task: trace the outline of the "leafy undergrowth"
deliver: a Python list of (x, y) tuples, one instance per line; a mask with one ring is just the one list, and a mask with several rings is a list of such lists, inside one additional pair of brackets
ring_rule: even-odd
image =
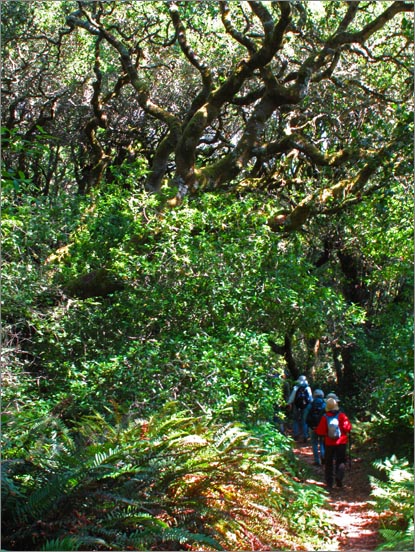
[(177, 405), (171, 404), (148, 420), (136, 419), (131, 415), (109, 422), (99, 415), (88, 417), (69, 430), (58, 418), (49, 416), (32, 425), (12, 443), (6, 440), (21, 423), (17, 418), (6, 421), (2, 476), (3, 548), (11, 550), (227, 550), (245, 549), (258, 550), (285, 549), (296, 550), (325, 549), (326, 524), (318, 509), (325, 499), (321, 489), (307, 489), (295, 480), (296, 463), (288, 441), (269, 426), (258, 427), (256, 435), (237, 424), (223, 425), (205, 417), (199, 418), (177, 409)]
[(391, 458), (375, 462), (375, 466), (379, 471), (381, 475), (386, 475), (387, 480), (383, 481), (378, 477), (371, 476), (373, 503), (376, 510), (382, 514), (380, 533), (384, 541), (379, 550), (414, 550), (414, 523), (413, 519), (414, 503), (414, 481), (413, 470), (407, 460), (392, 456)]

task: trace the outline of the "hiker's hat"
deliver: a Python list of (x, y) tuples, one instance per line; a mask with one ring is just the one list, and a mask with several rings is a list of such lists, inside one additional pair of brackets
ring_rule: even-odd
[(338, 408), (338, 404), (336, 400), (332, 398), (329, 398), (326, 403), (326, 411), (330, 411), (337, 410)]
[(340, 402), (340, 400), (337, 395), (333, 392), (329, 392), (331, 393), (327, 394), (326, 399), (332, 398), (333, 399), (337, 402)]
[(306, 376), (302, 375), (298, 378), (298, 384), (305, 384), (307, 383), (307, 379)]
[(316, 398), (320, 398), (318, 397), (324, 398), (324, 392), (320, 389), (315, 389), (313, 393), (313, 397)]

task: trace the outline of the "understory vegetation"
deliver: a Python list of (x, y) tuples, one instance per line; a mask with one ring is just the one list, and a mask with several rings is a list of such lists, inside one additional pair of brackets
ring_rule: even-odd
[[(10, 298), (3, 311), (3, 319), (15, 322), (2, 328), (11, 341), (2, 349), (8, 364), (3, 371), (3, 467), (2, 471), (3, 547), (7, 549), (79, 550), (126, 550), (194, 548), (210, 550), (270, 546), (277, 549), (318, 549), (328, 545), (331, 534), (320, 508), (326, 502), (324, 490), (305, 491), (298, 479), (301, 469), (293, 457), (290, 439), (279, 433), (272, 422), (275, 404), (283, 404), (284, 357), (274, 355), (268, 341), (277, 339), (272, 321), (283, 323), (285, 313), (296, 313), (298, 338), (295, 350), (300, 358), (305, 358), (307, 336), (339, 330), (343, 339), (356, 337), (365, 355), (371, 354), (372, 339), (365, 341), (363, 311), (348, 303), (304, 257), (305, 239), (275, 239), (256, 214), (258, 198), (254, 196), (230, 202), (228, 197), (213, 195), (180, 210), (160, 213), (159, 203), (151, 196), (133, 200), (116, 190), (95, 198), (93, 210), (87, 203), (79, 212), (80, 223), (69, 236), (70, 247), (58, 258), (48, 258), (49, 249), (37, 250), (43, 218), (52, 239), (51, 214), (66, 212), (37, 197), (22, 206), (4, 202), (3, 215), (10, 213), (10, 241), (16, 253), (9, 258), (2, 286)], [(410, 359), (410, 317), (400, 330), (399, 345), (391, 356), (376, 349), (377, 361), (369, 386), (362, 384), (352, 416), (364, 420), (365, 437), (378, 448), (395, 433), (394, 450), (410, 457), (412, 383), (409, 364), (406, 378), (398, 357)], [(393, 522), (384, 536), (396, 545), (411, 528), (408, 516), (412, 495), (404, 492), (409, 479), (374, 484), (374, 489), (386, 488), (385, 495), (374, 494), (382, 513), (387, 500)], [(92, 285), (121, 285), (104, 297), (78, 297), (72, 293), (87, 271), (99, 271)], [(335, 383), (323, 359), (315, 364), (315, 384), (327, 388)], [(24, 230), (15, 231), (25, 209), (31, 213)], [(24, 249), (28, 263), (23, 265), (19, 252)], [(376, 332), (389, 330), (385, 320)], [(365, 363), (360, 373), (369, 374)], [(394, 500), (403, 483), (399, 501)], [(226, 235), (218, 230), (226, 224)]]
[[(70, 429), (59, 419), (51, 416), (31, 425), (16, 444), (20, 450), (30, 448), (31, 457), (13, 457), (12, 453), (3, 468), (3, 506), (7, 516), (3, 517), (5, 531), (4, 546), (19, 550), (43, 542), (41, 550), (74, 550), (92, 547), (99, 550), (116, 550), (175, 549), (180, 546), (222, 550), (243, 546), (250, 540), (257, 547), (267, 543), (277, 549), (291, 540), (290, 532), (295, 525), (297, 536), (293, 543), (301, 544), (305, 537), (316, 543), (325, 542), (324, 521), (317, 509), (325, 501), (321, 492), (301, 492), (301, 485), (292, 479), (296, 469), (294, 459), (287, 461), (289, 446), (281, 435), (273, 434), (273, 450), (264, 446), (260, 428), (254, 434), (238, 423), (219, 424), (209, 416), (196, 417), (189, 412), (179, 411), (177, 404), (171, 403), (160, 412), (146, 420), (130, 416), (120, 416), (115, 407), (110, 421), (97, 414), (82, 418), (76, 426)], [(22, 422), (18, 419), (15, 426), (22, 427)], [(306, 519), (306, 512), (311, 512), (310, 519)]]
[(73, 2), (6, 2), (2, 3), (4, 111), (2, 134), (2, 548), (13, 550), (326, 550), (335, 536), (324, 515), (327, 491), (303, 485), (306, 469), (294, 458), (292, 438), (280, 432), (276, 417), (286, 418), (287, 389), (304, 373), (314, 388), (337, 392), (356, 429), (356, 442), (376, 459), (371, 480), (373, 505), (379, 510), (384, 550), (413, 550), (413, 209), (412, 18), (408, 2)]

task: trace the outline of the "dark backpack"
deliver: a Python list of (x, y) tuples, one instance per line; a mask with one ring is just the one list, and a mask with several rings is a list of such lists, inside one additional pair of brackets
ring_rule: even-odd
[(296, 393), (294, 401), (294, 405), (299, 409), (305, 409), (307, 405), (308, 405), (310, 401), (310, 397), (308, 392), (307, 390), (307, 386), (302, 385), (298, 389)]
[(307, 415), (306, 422), (309, 427), (314, 430), (318, 425), (321, 419), (325, 412), (325, 402), (323, 398), (319, 397), (313, 400), (310, 410)]
[(339, 415), (339, 411), (336, 415), (329, 416), (326, 414), (328, 430), (328, 436), (330, 439), (337, 440), (340, 438), (341, 434), (338, 417)]

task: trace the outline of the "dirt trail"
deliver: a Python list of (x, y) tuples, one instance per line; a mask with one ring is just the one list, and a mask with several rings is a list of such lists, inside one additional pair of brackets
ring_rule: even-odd
[[(380, 543), (378, 534), (379, 514), (373, 511), (368, 503), (370, 495), (370, 488), (367, 471), (368, 466), (360, 457), (353, 458), (351, 470), (347, 468), (343, 488), (334, 488), (330, 491), (327, 515), (338, 528), (338, 536), (333, 544), (332, 551), (350, 551), (375, 550)], [(305, 445), (301, 443), (296, 443), (294, 451), (299, 458), (310, 466), (313, 476), (307, 479), (305, 483), (325, 487), (323, 467), (314, 466), (311, 445)]]

